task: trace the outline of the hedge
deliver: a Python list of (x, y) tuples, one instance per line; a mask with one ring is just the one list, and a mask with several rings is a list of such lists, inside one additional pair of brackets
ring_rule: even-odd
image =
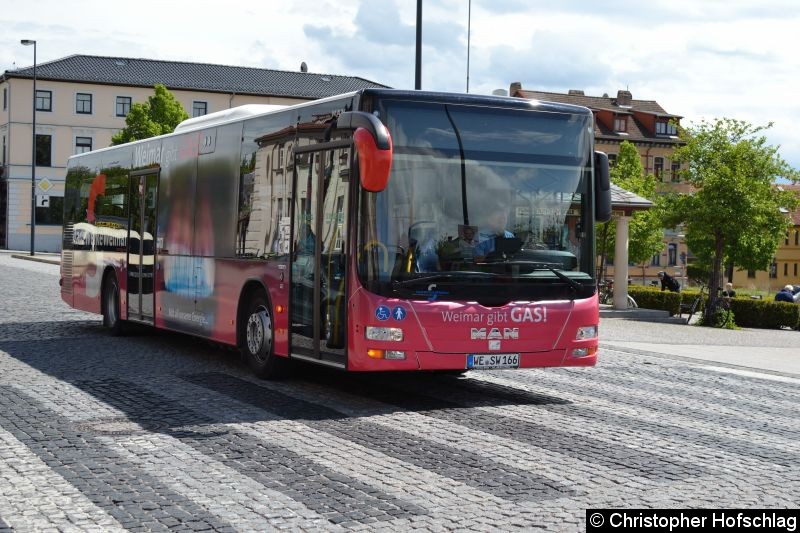
[(672, 315), (679, 313), (679, 306), (681, 302), (680, 294), (668, 291), (662, 291), (658, 288), (634, 285), (628, 285), (628, 293), (636, 302), (640, 308), (666, 310)]
[[(743, 298), (735, 298), (731, 300), (730, 307), (734, 314), (736, 325), (741, 327), (764, 328), (773, 328), (788, 327), (794, 329), (800, 329), (800, 305), (784, 302), (775, 302), (770, 300)], [(666, 291), (662, 292), (660, 288), (656, 288), (634, 285), (629, 285), (628, 292), (635, 300), (640, 308), (666, 310), (672, 315), (678, 314), (680, 304), (691, 305), (699, 293), (698, 289), (686, 289), (680, 293)], [(707, 296), (702, 302), (700, 308), (695, 312), (701, 312), (707, 301)]]
[(741, 327), (772, 328), (789, 327), (793, 329), (800, 329), (800, 305), (786, 302), (777, 302), (768, 300), (741, 298), (733, 298), (730, 307), (734, 314), (736, 324)]

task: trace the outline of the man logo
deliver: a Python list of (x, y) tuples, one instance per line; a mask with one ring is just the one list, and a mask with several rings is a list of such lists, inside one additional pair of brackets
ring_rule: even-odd
[(519, 339), (519, 328), (502, 328), (502, 333), (500, 328), (491, 328), (487, 333), (487, 328), (471, 328), (471, 340), (515, 340)]

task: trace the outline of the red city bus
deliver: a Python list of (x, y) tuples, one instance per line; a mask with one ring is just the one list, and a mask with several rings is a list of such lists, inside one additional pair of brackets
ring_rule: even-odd
[(456, 372), (481, 369), (595, 365), (597, 354), (598, 300), (595, 277), (594, 222), (610, 218), (608, 159), (593, 150), (593, 118), (587, 108), (502, 97), (369, 89), (294, 106), (244, 106), (184, 121), (172, 134), (72, 156), (67, 167), (61, 277), (61, 296), (71, 307), (102, 314), (105, 327), (117, 335), (128, 321), (190, 334), (240, 348), (256, 375), (269, 378), (283, 375), (293, 359), (354, 371), (437, 370)]

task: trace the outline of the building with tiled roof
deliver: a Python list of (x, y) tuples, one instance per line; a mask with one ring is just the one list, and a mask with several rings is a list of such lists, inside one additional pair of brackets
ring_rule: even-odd
[[(515, 82), (510, 85), (509, 96), (579, 105), (589, 108), (594, 113), (595, 149), (607, 153), (613, 166), (622, 141), (628, 141), (637, 147), (645, 172), (655, 175), (659, 181), (658, 190), (685, 192), (689, 190), (688, 184), (681, 183), (679, 175), (680, 163), (671, 160), (672, 152), (683, 143), (678, 137), (676, 130), (682, 116), (667, 112), (657, 101), (634, 99), (630, 90), (618, 90), (616, 95), (588, 96), (581, 90), (570, 90), (566, 93), (560, 93), (523, 89), (521, 82)], [(657, 271), (664, 270), (686, 282), (686, 266), (692, 257), (685, 244), (684, 236), (676, 229), (665, 229), (664, 248), (660, 254), (655, 254), (648, 265), (639, 265), (643, 274), (632, 279), (641, 283), (648, 283), (657, 279)], [(607, 275), (613, 275), (612, 266)]]
[[(134, 58), (107, 57), (80, 55), (74, 55), (37, 65), (37, 78), (41, 81), (73, 82), (77, 83), (151, 88), (158, 82), (172, 91), (193, 91), (264, 97), (281, 97), (295, 99), (317, 99), (371, 87), (387, 87), (381, 84), (357, 77), (296, 71), (289, 71), (248, 67)], [(33, 67), (4, 72), (2, 79), (20, 78), (33, 79)]]
[(677, 135), (677, 127), (682, 117), (665, 111), (656, 101), (633, 99), (631, 91), (620, 89), (615, 97), (604, 96), (586, 96), (582, 90), (571, 90), (566, 93), (524, 90), (519, 82), (511, 84), (510, 95), (523, 98), (580, 105), (591, 109), (595, 118), (595, 127), (596, 149), (608, 153), (612, 162), (619, 150), (619, 145), (626, 140), (634, 144), (641, 154), (643, 166), (646, 172), (656, 175), (664, 183), (679, 183), (678, 171), (679, 164), (671, 162), (670, 157), (674, 149), (682, 144)]
[[(147, 101), (157, 83), (165, 85), (183, 105), (189, 116), (194, 117), (247, 104), (291, 104), (384, 85), (358, 77), (308, 72), (304, 64), (296, 71), (134, 58), (73, 55), (36, 65), (36, 126), (37, 144), (35, 174), (37, 201), (36, 214), (36, 248), (40, 251), (60, 250), (61, 215), (65, 169), (68, 158), (74, 154), (109, 146), (112, 135), (125, 126), (125, 117), (132, 104)], [(0, 117), (0, 248), (28, 250), (30, 244), (33, 66), (3, 72), (0, 78), (2, 101)]]

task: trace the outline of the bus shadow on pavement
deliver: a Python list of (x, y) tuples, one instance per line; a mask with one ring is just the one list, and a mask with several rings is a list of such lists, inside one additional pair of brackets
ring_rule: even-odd
[[(126, 417), (142, 427), (182, 437), (216, 435), (216, 429), (199, 430), (198, 426), (273, 420), (275, 415), (290, 420), (338, 420), (406, 410), (418, 412), (521, 405), (564, 405), (572, 402), (557, 397), (471, 378), (429, 372), (379, 373), (351, 373), (298, 363), (292, 377), (278, 382), (260, 381), (253, 377), (239, 355), (207, 341), (187, 335), (139, 327), (130, 328), (124, 336), (111, 338), (97, 321), (68, 321), (55, 323), (0, 324), (0, 350), (26, 365), (74, 386), (103, 402), (124, 412)], [(230, 413), (210, 412), (195, 405), (191, 397), (180, 400), (182, 381), (265, 411), (232, 409)], [(43, 328), (55, 326), (62, 338), (41, 334)], [(353, 402), (364, 404), (365, 399), (369, 408), (354, 411), (349, 404)], [(319, 401), (304, 400), (310, 396), (319, 396)], [(345, 409), (337, 407), (340, 400)]]
[[(488, 407), (499, 407), (513, 405), (565, 405), (573, 402), (562, 398), (514, 387), (472, 379), (469, 372), (461, 376), (432, 372), (354, 373), (346, 374), (332, 370), (313, 367), (306, 373), (301, 374), (302, 378), (319, 386), (324, 386), (405, 409), (416, 410)], [(480, 374), (485, 371), (473, 371)]]

